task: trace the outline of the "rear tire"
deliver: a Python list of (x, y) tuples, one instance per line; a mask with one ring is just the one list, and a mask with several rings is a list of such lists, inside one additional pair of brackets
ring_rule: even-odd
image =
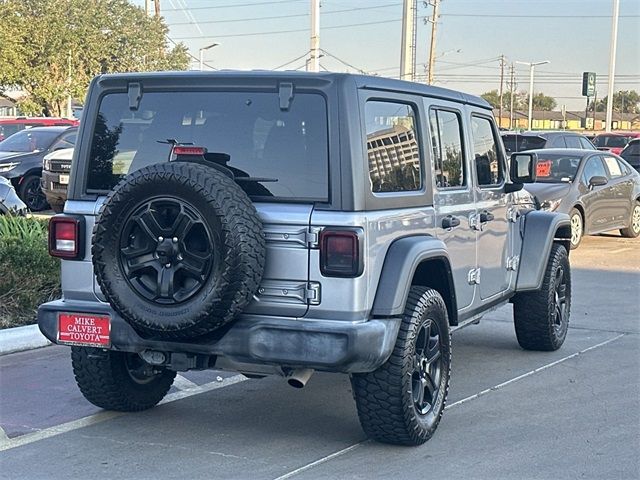
[(359, 417), (363, 429), (369, 437), (381, 442), (402, 445), (421, 445), (432, 437), (442, 416), (449, 385), (451, 354), (450, 335), (446, 305), (438, 292), (430, 288), (415, 286), (410, 290), (395, 348), (390, 357), (383, 365), (373, 372), (353, 374), (351, 379)]
[(571, 302), (571, 280), (568, 254), (564, 246), (557, 244), (553, 244), (545, 272), (542, 286), (539, 290), (530, 292), (521, 292), (516, 295), (513, 302), (515, 331), (520, 346), (527, 350), (550, 351), (556, 350), (562, 346), (568, 330)]
[(630, 223), (628, 228), (620, 229), (620, 233), (623, 237), (630, 238), (637, 238), (640, 234), (640, 201), (636, 201), (634, 208), (631, 215)]
[(85, 398), (94, 405), (109, 410), (128, 412), (140, 411), (151, 408), (161, 401), (169, 390), (177, 373), (166, 369), (159, 369), (146, 363), (135, 353), (104, 351), (100, 349), (80, 347), (72, 347), (71, 357), (73, 369), (77, 384)]

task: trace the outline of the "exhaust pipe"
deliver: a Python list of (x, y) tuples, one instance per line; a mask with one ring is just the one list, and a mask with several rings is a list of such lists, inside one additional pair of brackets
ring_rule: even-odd
[(286, 374), (287, 383), (291, 386), (299, 389), (304, 387), (314, 372), (314, 369), (297, 369), (293, 370)]

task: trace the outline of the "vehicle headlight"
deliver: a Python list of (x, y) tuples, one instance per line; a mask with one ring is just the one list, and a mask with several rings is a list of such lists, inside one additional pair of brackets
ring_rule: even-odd
[(51, 162), (49, 158), (45, 157), (43, 161), (43, 169), (49, 171), (51, 170)]
[(553, 200), (549, 200), (543, 201), (540, 205), (540, 209), (542, 210), (551, 211), (555, 211), (561, 203), (561, 199), (557, 199)]
[(12, 162), (8, 163), (0, 164), (0, 172), (8, 172), (20, 164), (15, 162)]

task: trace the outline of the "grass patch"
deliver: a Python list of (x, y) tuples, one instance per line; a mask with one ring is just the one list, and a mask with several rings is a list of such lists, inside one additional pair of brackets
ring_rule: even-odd
[(5, 215), (0, 217), (0, 328), (8, 328), (36, 323), (36, 312), (39, 304), (61, 297), (60, 279), (60, 261), (49, 256), (47, 247), (48, 221), (38, 219)]

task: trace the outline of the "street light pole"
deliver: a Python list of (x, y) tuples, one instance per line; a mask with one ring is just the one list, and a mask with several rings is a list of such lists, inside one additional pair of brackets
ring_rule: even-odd
[(611, 31), (610, 59), (608, 83), (608, 91), (606, 113), (606, 117), (605, 132), (612, 132), (613, 96), (614, 90), (615, 72), (617, 41), (617, 36), (619, 12), (619, 0), (613, 0), (612, 30)]
[(220, 45), (221, 44), (215, 43), (212, 44), (199, 49), (199, 70), (203, 72), (203, 66), (204, 62), (203, 61), (203, 57), (204, 51)]
[(532, 130), (532, 120), (533, 94), (534, 76), (534, 72), (535, 66), (546, 64), (550, 63), (551, 62), (548, 60), (537, 62), (526, 62), (516, 61), (516, 63), (530, 66), (530, 74), (529, 93), (528, 116), (528, 130)]

